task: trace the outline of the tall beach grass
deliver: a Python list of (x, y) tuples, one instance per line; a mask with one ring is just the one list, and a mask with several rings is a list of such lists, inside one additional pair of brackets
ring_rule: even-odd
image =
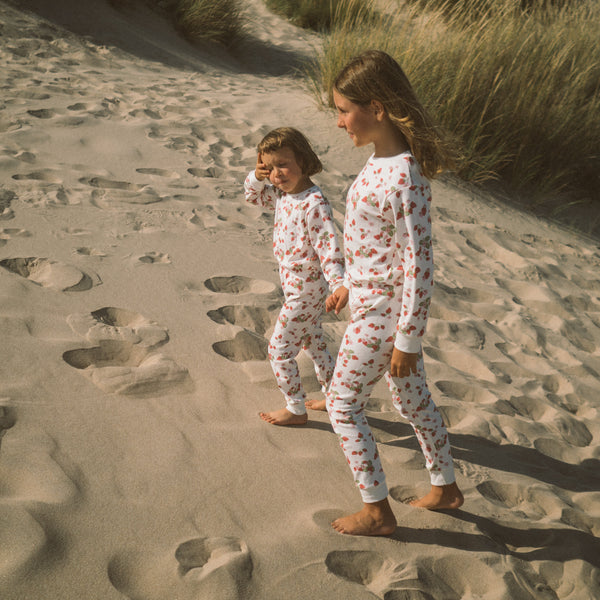
[(353, 22), (369, 20), (370, 16), (369, 10), (365, 10), (365, 0), (264, 0), (267, 7), (274, 12), (287, 18), (293, 23), (304, 28), (308, 28), (318, 31), (329, 31), (334, 25), (342, 14), (345, 22)]
[(473, 10), (474, 3), (488, 0), (470, 0), (441, 3), (433, 0), (413, 0), (378, 18), (378, 23), (366, 25), (340, 19), (324, 41), (323, 48), (307, 71), (314, 90), (325, 103), (331, 104), (331, 88), (336, 74), (350, 57), (368, 48), (378, 48), (394, 56), (403, 67), (423, 102), (456, 140), (462, 155), (458, 175), (473, 182), (498, 177), (512, 188), (525, 192), (539, 203), (550, 205), (567, 194), (571, 201), (593, 201), (600, 208), (600, 45), (597, 38), (600, 27), (600, 6), (596, 0), (580, 1), (560, 7), (543, 0), (541, 6), (515, 7), (515, 0), (495, 0), (493, 10)]
[[(163, 13), (170, 18), (173, 23), (185, 37), (191, 41), (208, 40), (228, 46), (234, 45), (244, 37), (242, 0), (142, 0), (150, 7)], [(129, 0), (108, 0), (112, 5), (117, 7), (130, 5)]]

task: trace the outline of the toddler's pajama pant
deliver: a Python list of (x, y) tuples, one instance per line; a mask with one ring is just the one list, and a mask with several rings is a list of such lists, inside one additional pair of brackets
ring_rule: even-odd
[(269, 357), (279, 388), (285, 396), (287, 410), (296, 415), (306, 414), (305, 400), (306, 396), (301, 381), (298, 365), (295, 359), (301, 350), (305, 351), (314, 364), (316, 375), (322, 389), (326, 391), (333, 372), (335, 362), (327, 350), (320, 319), (324, 310), (328, 286), (323, 278), (298, 280), (294, 278), (294, 289), (289, 282), (282, 277), (284, 292), (286, 299), (281, 311), (269, 344)]
[(384, 372), (396, 409), (411, 423), (423, 452), (433, 485), (447, 485), (455, 480), (448, 436), (443, 420), (432, 399), (427, 386), (422, 356), (419, 356), (417, 373), (404, 378), (392, 378), (389, 371), (396, 330), (401, 308), (400, 300), (364, 293), (361, 298), (351, 292), (350, 297), (351, 318), (341, 345), (327, 397), (327, 408), (333, 428), (338, 437), (364, 502), (369, 503), (377, 502), (387, 497), (388, 491), (375, 441), (365, 416), (364, 409), (373, 388)]

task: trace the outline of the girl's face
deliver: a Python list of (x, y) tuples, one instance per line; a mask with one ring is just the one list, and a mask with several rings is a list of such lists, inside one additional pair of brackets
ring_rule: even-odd
[(333, 98), (338, 114), (337, 126), (346, 130), (356, 147), (361, 147), (371, 143), (375, 143), (379, 126), (379, 122), (371, 105), (364, 107), (354, 103), (343, 96), (333, 89)]
[(271, 183), (286, 193), (294, 194), (299, 193), (310, 187), (310, 179), (302, 172), (302, 168), (298, 163), (292, 149), (288, 147), (284, 147), (280, 149), (269, 153), (261, 153), (261, 160), (270, 172), (269, 177)]

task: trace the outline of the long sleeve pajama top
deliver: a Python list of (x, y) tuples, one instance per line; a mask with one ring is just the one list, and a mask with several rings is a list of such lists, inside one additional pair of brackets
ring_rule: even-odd
[(411, 153), (407, 152), (397, 156), (381, 158), (371, 157), (349, 190), (345, 217), (344, 238), (346, 266), (346, 284), (358, 295), (385, 295), (391, 298), (402, 293), (402, 311), (397, 327), (394, 345), (398, 349), (412, 354), (421, 350), (421, 339), (425, 332), (432, 291), (433, 267), (430, 209), (431, 196), (429, 183)]
[(267, 208), (275, 211), (273, 242), (274, 255), (279, 264), (282, 282), (286, 296), (290, 287), (297, 288), (303, 285), (303, 281), (312, 281), (320, 279), (322, 272), (329, 286), (332, 291), (343, 284), (344, 278), (343, 256), (337, 240), (330, 206), (318, 186), (314, 186), (298, 194), (283, 193), (265, 180), (259, 181), (255, 175), (255, 171), (251, 171), (246, 178), (244, 185), (246, 199), (249, 203)]

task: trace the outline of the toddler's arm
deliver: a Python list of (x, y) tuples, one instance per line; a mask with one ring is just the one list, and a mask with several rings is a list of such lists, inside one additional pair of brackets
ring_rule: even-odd
[(252, 204), (260, 206), (274, 210), (278, 197), (278, 193), (275, 187), (270, 184), (268, 178), (270, 172), (261, 160), (260, 154), (258, 154), (256, 167), (254, 171), (250, 171), (247, 176), (244, 183), (245, 197), (246, 201)]
[(333, 218), (330, 205), (320, 193), (314, 197), (315, 203), (310, 206), (306, 214), (306, 225), (310, 238), (310, 242), (319, 259), (323, 274), (330, 288), (334, 290), (340, 287), (344, 281), (344, 258), (338, 242), (333, 222)]

